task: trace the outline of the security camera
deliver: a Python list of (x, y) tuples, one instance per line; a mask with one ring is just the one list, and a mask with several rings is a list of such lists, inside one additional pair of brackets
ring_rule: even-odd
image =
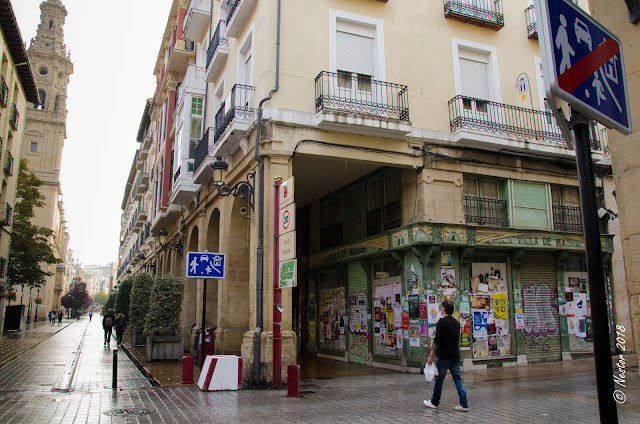
[(241, 215), (246, 215), (247, 213), (247, 208), (245, 207), (241, 207), (240, 206), (239, 211)]

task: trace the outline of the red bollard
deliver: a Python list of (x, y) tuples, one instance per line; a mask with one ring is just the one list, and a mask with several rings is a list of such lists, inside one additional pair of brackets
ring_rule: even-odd
[(300, 397), (300, 388), (299, 384), (300, 378), (300, 366), (296, 364), (291, 364), (293, 365), (288, 365), (287, 370), (287, 396), (292, 397)]
[(183, 356), (183, 362), (182, 379), (181, 384), (194, 384), (193, 375), (193, 357), (189, 356)]

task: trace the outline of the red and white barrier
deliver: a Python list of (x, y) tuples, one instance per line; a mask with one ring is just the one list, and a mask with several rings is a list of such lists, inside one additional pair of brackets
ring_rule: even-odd
[(198, 381), (198, 387), (203, 391), (237, 390), (242, 388), (242, 358), (234, 355), (207, 355)]

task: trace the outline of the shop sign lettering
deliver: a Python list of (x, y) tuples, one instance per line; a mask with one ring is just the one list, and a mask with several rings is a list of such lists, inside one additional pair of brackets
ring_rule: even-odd
[(356, 247), (351, 247), (338, 250), (331, 253), (321, 258), (316, 264), (323, 264), (346, 259), (353, 257), (358, 256), (365, 254), (379, 251), (380, 249), (376, 247), (365, 247), (360, 246)]
[(529, 236), (511, 236), (490, 241), (489, 243), (493, 245), (521, 246), (542, 247), (550, 247), (555, 248), (559, 247), (568, 248), (573, 248), (584, 249), (584, 242), (571, 239), (549, 236), (543, 236), (539, 237)]

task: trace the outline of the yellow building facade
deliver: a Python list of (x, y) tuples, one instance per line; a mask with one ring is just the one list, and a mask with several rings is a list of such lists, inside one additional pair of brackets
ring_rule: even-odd
[[(568, 149), (545, 103), (534, 13), (527, 1), (469, 2), (374, 1), (176, 0), (172, 5), (155, 68), (157, 88), (144, 107), (137, 139), (139, 145), (123, 196), (119, 278), (140, 272), (186, 276), (186, 252), (218, 252), (226, 254), (226, 278), (206, 281), (205, 327), (215, 327), (215, 353), (242, 356), (246, 381), (269, 382), (273, 379), (274, 326), (276, 343), (281, 343), (282, 367), (303, 360), (305, 354), (418, 373), (428, 353), (440, 302), (451, 298), (463, 325), (462, 348), (465, 368), (507, 366), (580, 357), (592, 352), (584, 246), (574, 151)], [(192, 341), (202, 323), (204, 279), (185, 279), (181, 334)], [(282, 259), (297, 259), (296, 287), (279, 289), (276, 274)], [(594, 162), (606, 158), (606, 131), (594, 123), (591, 128)], [(295, 201), (287, 208), (290, 225), (282, 228), (274, 181), (286, 181), (279, 189)], [(607, 282), (613, 284), (611, 269), (614, 236), (602, 235)], [(227, 164), (225, 186), (213, 174)]]

